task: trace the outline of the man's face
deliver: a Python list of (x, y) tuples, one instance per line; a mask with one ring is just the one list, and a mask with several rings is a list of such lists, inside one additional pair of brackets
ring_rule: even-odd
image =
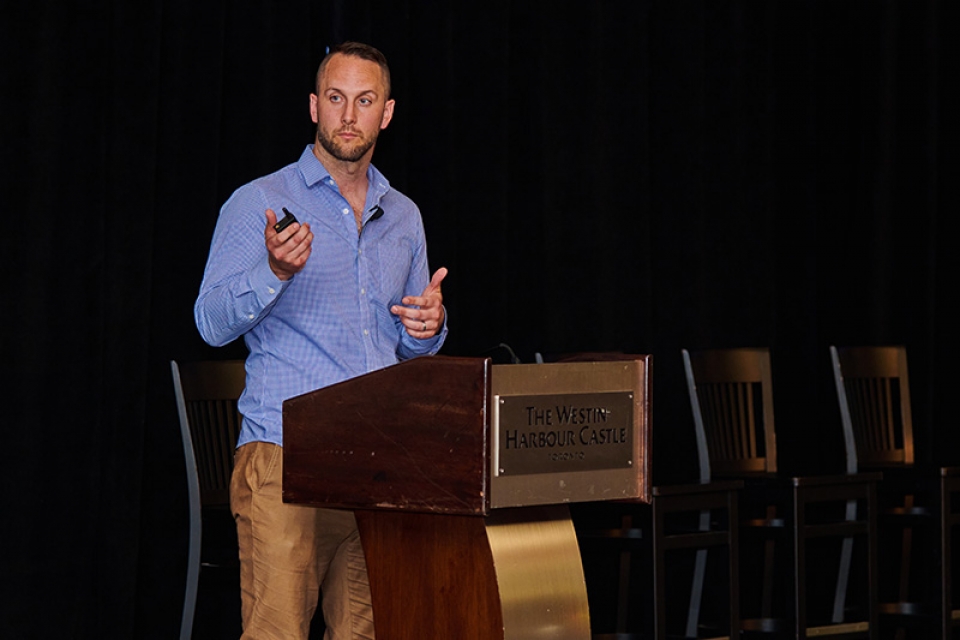
[(392, 117), (394, 101), (386, 99), (386, 90), (381, 69), (376, 63), (353, 56), (335, 54), (328, 62), (320, 79), (317, 94), (311, 94), (311, 116), (317, 127), (317, 142), (324, 151), (337, 160), (348, 162), (356, 162), (372, 151), (380, 130), (385, 129)]

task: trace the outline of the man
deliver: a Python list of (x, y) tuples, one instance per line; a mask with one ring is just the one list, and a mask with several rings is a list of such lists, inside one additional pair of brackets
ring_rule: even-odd
[[(317, 126), (315, 140), (294, 164), (237, 189), (221, 210), (195, 311), (196, 323), (205, 341), (217, 347), (243, 336), (248, 347), (246, 388), (238, 404), (243, 417), (231, 487), (231, 506), (239, 529), (243, 639), (306, 639), (320, 589), (328, 640), (374, 637), (366, 568), (353, 513), (282, 503), (282, 403), (285, 399), (414, 357), (438, 352), (447, 333), (441, 288), (446, 268), (429, 277), (424, 233), (419, 212), (413, 202), (395, 190), (371, 163), (378, 134), (390, 124), (394, 110), (387, 63), (381, 52), (364, 44), (348, 43), (333, 48), (320, 65), (310, 103), (310, 114)], [(275, 226), (286, 208), (298, 221), (277, 232)]]

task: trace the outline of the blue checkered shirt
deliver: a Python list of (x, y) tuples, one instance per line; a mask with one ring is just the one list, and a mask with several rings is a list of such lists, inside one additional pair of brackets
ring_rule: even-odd
[[(297, 162), (237, 189), (221, 209), (195, 310), (195, 321), (205, 342), (219, 347), (243, 336), (249, 351), (246, 363), (246, 386), (238, 406), (244, 418), (238, 446), (255, 440), (282, 444), (282, 403), (286, 399), (418, 356), (437, 353), (446, 337), (446, 326), (433, 339), (419, 340), (410, 336), (390, 308), (407, 295), (420, 295), (430, 280), (424, 232), (420, 212), (411, 200), (391, 187), (383, 175), (371, 165), (362, 232), (358, 235), (354, 214), (332, 178), (308, 146)], [(281, 207), (286, 207), (302, 222), (309, 222), (314, 235), (312, 252), (304, 268), (288, 281), (280, 281), (270, 268), (264, 243), (265, 211), (268, 207), (282, 216)], [(379, 219), (370, 220), (377, 205), (385, 212)]]

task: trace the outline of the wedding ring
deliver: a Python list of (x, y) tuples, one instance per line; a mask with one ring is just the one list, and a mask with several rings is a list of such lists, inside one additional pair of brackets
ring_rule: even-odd
[(422, 327), (421, 331), (425, 332), (427, 329), (427, 324), (424, 320), (422, 323)]

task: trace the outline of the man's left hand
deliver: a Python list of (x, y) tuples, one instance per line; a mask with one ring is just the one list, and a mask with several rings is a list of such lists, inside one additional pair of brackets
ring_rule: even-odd
[(443, 267), (436, 271), (431, 280), (420, 296), (407, 296), (402, 299), (402, 305), (395, 305), (391, 308), (391, 312), (400, 318), (408, 333), (413, 337), (420, 339), (428, 339), (434, 337), (444, 325), (444, 313), (441, 283), (448, 273), (447, 268)]

